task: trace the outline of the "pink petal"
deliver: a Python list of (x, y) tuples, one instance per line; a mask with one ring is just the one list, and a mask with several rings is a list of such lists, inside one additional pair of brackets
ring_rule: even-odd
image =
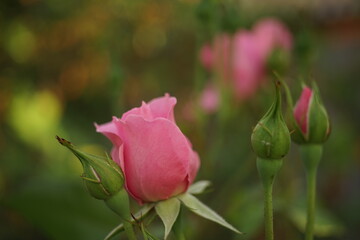
[(304, 87), (304, 88), (299, 99), (296, 104), (294, 108), (294, 116), (297, 123), (300, 127), (303, 133), (307, 135), (308, 129), (308, 119), (309, 109), (313, 93), (311, 89), (308, 87)]
[(166, 199), (187, 189), (188, 183), (187, 178), (191, 155), (191, 151), (185, 137), (173, 122), (163, 118), (158, 118), (152, 121), (146, 121), (141, 117), (134, 115), (129, 115), (124, 123), (120, 120), (119, 129), (124, 137), (124, 170), (126, 177), (126, 183), (128, 191), (140, 202), (154, 202), (160, 200)]
[(132, 109), (128, 111), (122, 115), (121, 120), (126, 121), (127, 117), (130, 115), (142, 116), (144, 119), (149, 120), (153, 120), (154, 118), (152, 111), (148, 104), (147, 104), (144, 102), (143, 101), (141, 107), (135, 108)]
[(200, 159), (198, 154), (196, 153), (198, 152), (193, 151), (192, 154), (191, 161), (190, 159), (189, 172), (189, 186), (193, 182), (197, 174), (198, 170), (200, 166)]
[(177, 101), (175, 97), (170, 97), (169, 93), (164, 95), (166, 96), (162, 97), (156, 98), (149, 102), (148, 104), (152, 112), (153, 117), (156, 118), (160, 117), (165, 118), (172, 121), (173, 122), (175, 122), (174, 115), (174, 111), (173, 111), (175, 104), (176, 106)]
[(116, 125), (116, 117), (113, 117), (113, 121), (103, 124), (99, 125), (95, 123), (96, 131), (103, 134), (104, 135), (111, 140), (112, 143), (116, 146), (120, 146), (122, 143), (122, 141), (119, 135), (118, 129)]

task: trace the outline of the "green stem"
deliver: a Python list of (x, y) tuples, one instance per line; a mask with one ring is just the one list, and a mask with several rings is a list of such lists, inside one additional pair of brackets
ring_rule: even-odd
[(132, 217), (130, 212), (128, 195), (124, 188), (116, 194), (109, 199), (105, 201), (105, 202), (110, 209), (111, 209), (121, 217), (125, 232), (127, 236), (128, 240), (137, 240), (136, 236), (131, 223), (130, 220)]
[(260, 177), (263, 185), (264, 191), (264, 212), (265, 234), (265, 240), (274, 240), (273, 225), (273, 214), (272, 195), (273, 183), (276, 175), (282, 165), (282, 159), (264, 159), (257, 157), (257, 166)]
[(135, 240), (137, 239), (132, 226), (132, 223), (127, 220), (123, 220), (123, 224), (125, 232), (125, 233), (127, 236), (129, 240)]
[(305, 168), (306, 172), (307, 184), (307, 218), (306, 225), (305, 240), (313, 240), (314, 230), (315, 219), (316, 205), (316, 184), (317, 170), (322, 154), (322, 145), (303, 145), (300, 149), (301, 153), (301, 157), (304, 163)]
[(174, 224), (173, 229), (174, 235), (175, 233), (176, 240), (186, 240), (183, 230), (183, 213), (183, 211), (181, 206), (180, 211), (178, 217), (175, 223)]
[(273, 184), (269, 184), (271, 185), (264, 186), (264, 209), (265, 229), (265, 239), (268, 240), (272, 240), (274, 239), (273, 226), (273, 213), (272, 194)]
[(313, 234), (315, 219), (315, 213), (316, 205), (315, 207), (316, 197), (316, 168), (315, 171), (313, 171), (307, 172), (307, 216), (306, 229), (305, 240), (312, 240), (313, 238)]

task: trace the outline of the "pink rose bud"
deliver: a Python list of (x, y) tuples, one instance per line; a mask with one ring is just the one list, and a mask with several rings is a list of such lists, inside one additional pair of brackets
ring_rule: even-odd
[(314, 83), (313, 90), (306, 86), (304, 87), (300, 97), (296, 104), (294, 108), (294, 116), (296, 124), (296, 130), (293, 135), (293, 141), (300, 143), (313, 143), (317, 144), (322, 143), (326, 141), (330, 133), (330, 125), (328, 116), (326, 110), (322, 104), (316, 85)]
[(113, 117), (112, 121), (108, 123), (100, 125), (96, 125), (97, 131), (103, 134), (111, 140), (113, 144), (112, 155), (113, 160), (120, 166), (125, 176), (125, 186), (129, 194), (141, 204), (147, 202), (154, 202), (167, 199), (171, 197), (185, 192), (193, 181), (197, 173), (200, 163), (197, 153), (192, 150), (191, 144), (175, 123), (173, 109), (176, 103), (176, 98), (170, 97), (167, 93), (164, 97), (154, 99), (148, 103), (143, 102), (141, 107), (134, 108), (123, 114), (120, 119)]

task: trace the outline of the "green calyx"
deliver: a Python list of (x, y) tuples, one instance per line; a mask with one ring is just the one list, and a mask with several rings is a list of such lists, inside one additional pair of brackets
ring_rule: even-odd
[(83, 171), (82, 178), (90, 195), (97, 199), (106, 200), (110, 198), (120, 191), (123, 188), (124, 180), (123, 174), (119, 166), (109, 158), (102, 157), (93, 155), (83, 152), (79, 150), (73, 145), (68, 141), (60, 137), (56, 136), (57, 139), (60, 144), (68, 148), (80, 161), (83, 167)]
[(305, 137), (306, 143), (311, 144), (321, 144), (325, 142), (328, 138), (330, 134), (330, 124), (328, 115), (326, 110), (322, 103), (317, 85), (313, 82), (312, 86), (313, 90), (313, 97), (309, 108), (308, 133)]
[(275, 84), (276, 89), (276, 93), (275, 100), (268, 111), (264, 116), (258, 123), (254, 129), (251, 137), (251, 141), (253, 149), (257, 156), (264, 159), (281, 159), (288, 153), (290, 145), (290, 134), (288, 129), (283, 118), (281, 110), (281, 97), (280, 88), (281, 84), (280, 81), (276, 81)]

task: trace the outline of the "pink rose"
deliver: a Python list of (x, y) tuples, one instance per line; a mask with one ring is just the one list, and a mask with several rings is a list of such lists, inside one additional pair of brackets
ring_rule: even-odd
[(148, 103), (143, 102), (140, 108), (134, 108), (123, 114), (120, 119), (113, 117), (112, 121), (108, 123), (100, 125), (96, 125), (96, 130), (103, 134), (111, 140), (113, 144), (112, 155), (113, 160), (120, 166), (125, 176), (125, 185), (129, 194), (141, 204), (145, 202), (154, 202), (166, 199), (185, 192), (193, 181), (197, 173), (200, 163), (199, 158), (196, 152), (192, 150), (191, 144), (175, 123), (173, 109), (176, 103), (176, 98), (170, 97), (167, 93), (164, 97), (154, 99)]
[(310, 105), (313, 93), (311, 89), (308, 87), (304, 87), (304, 88), (299, 99), (294, 108), (294, 116), (297, 123), (304, 135), (306, 135), (308, 131), (308, 125), (309, 113)]

